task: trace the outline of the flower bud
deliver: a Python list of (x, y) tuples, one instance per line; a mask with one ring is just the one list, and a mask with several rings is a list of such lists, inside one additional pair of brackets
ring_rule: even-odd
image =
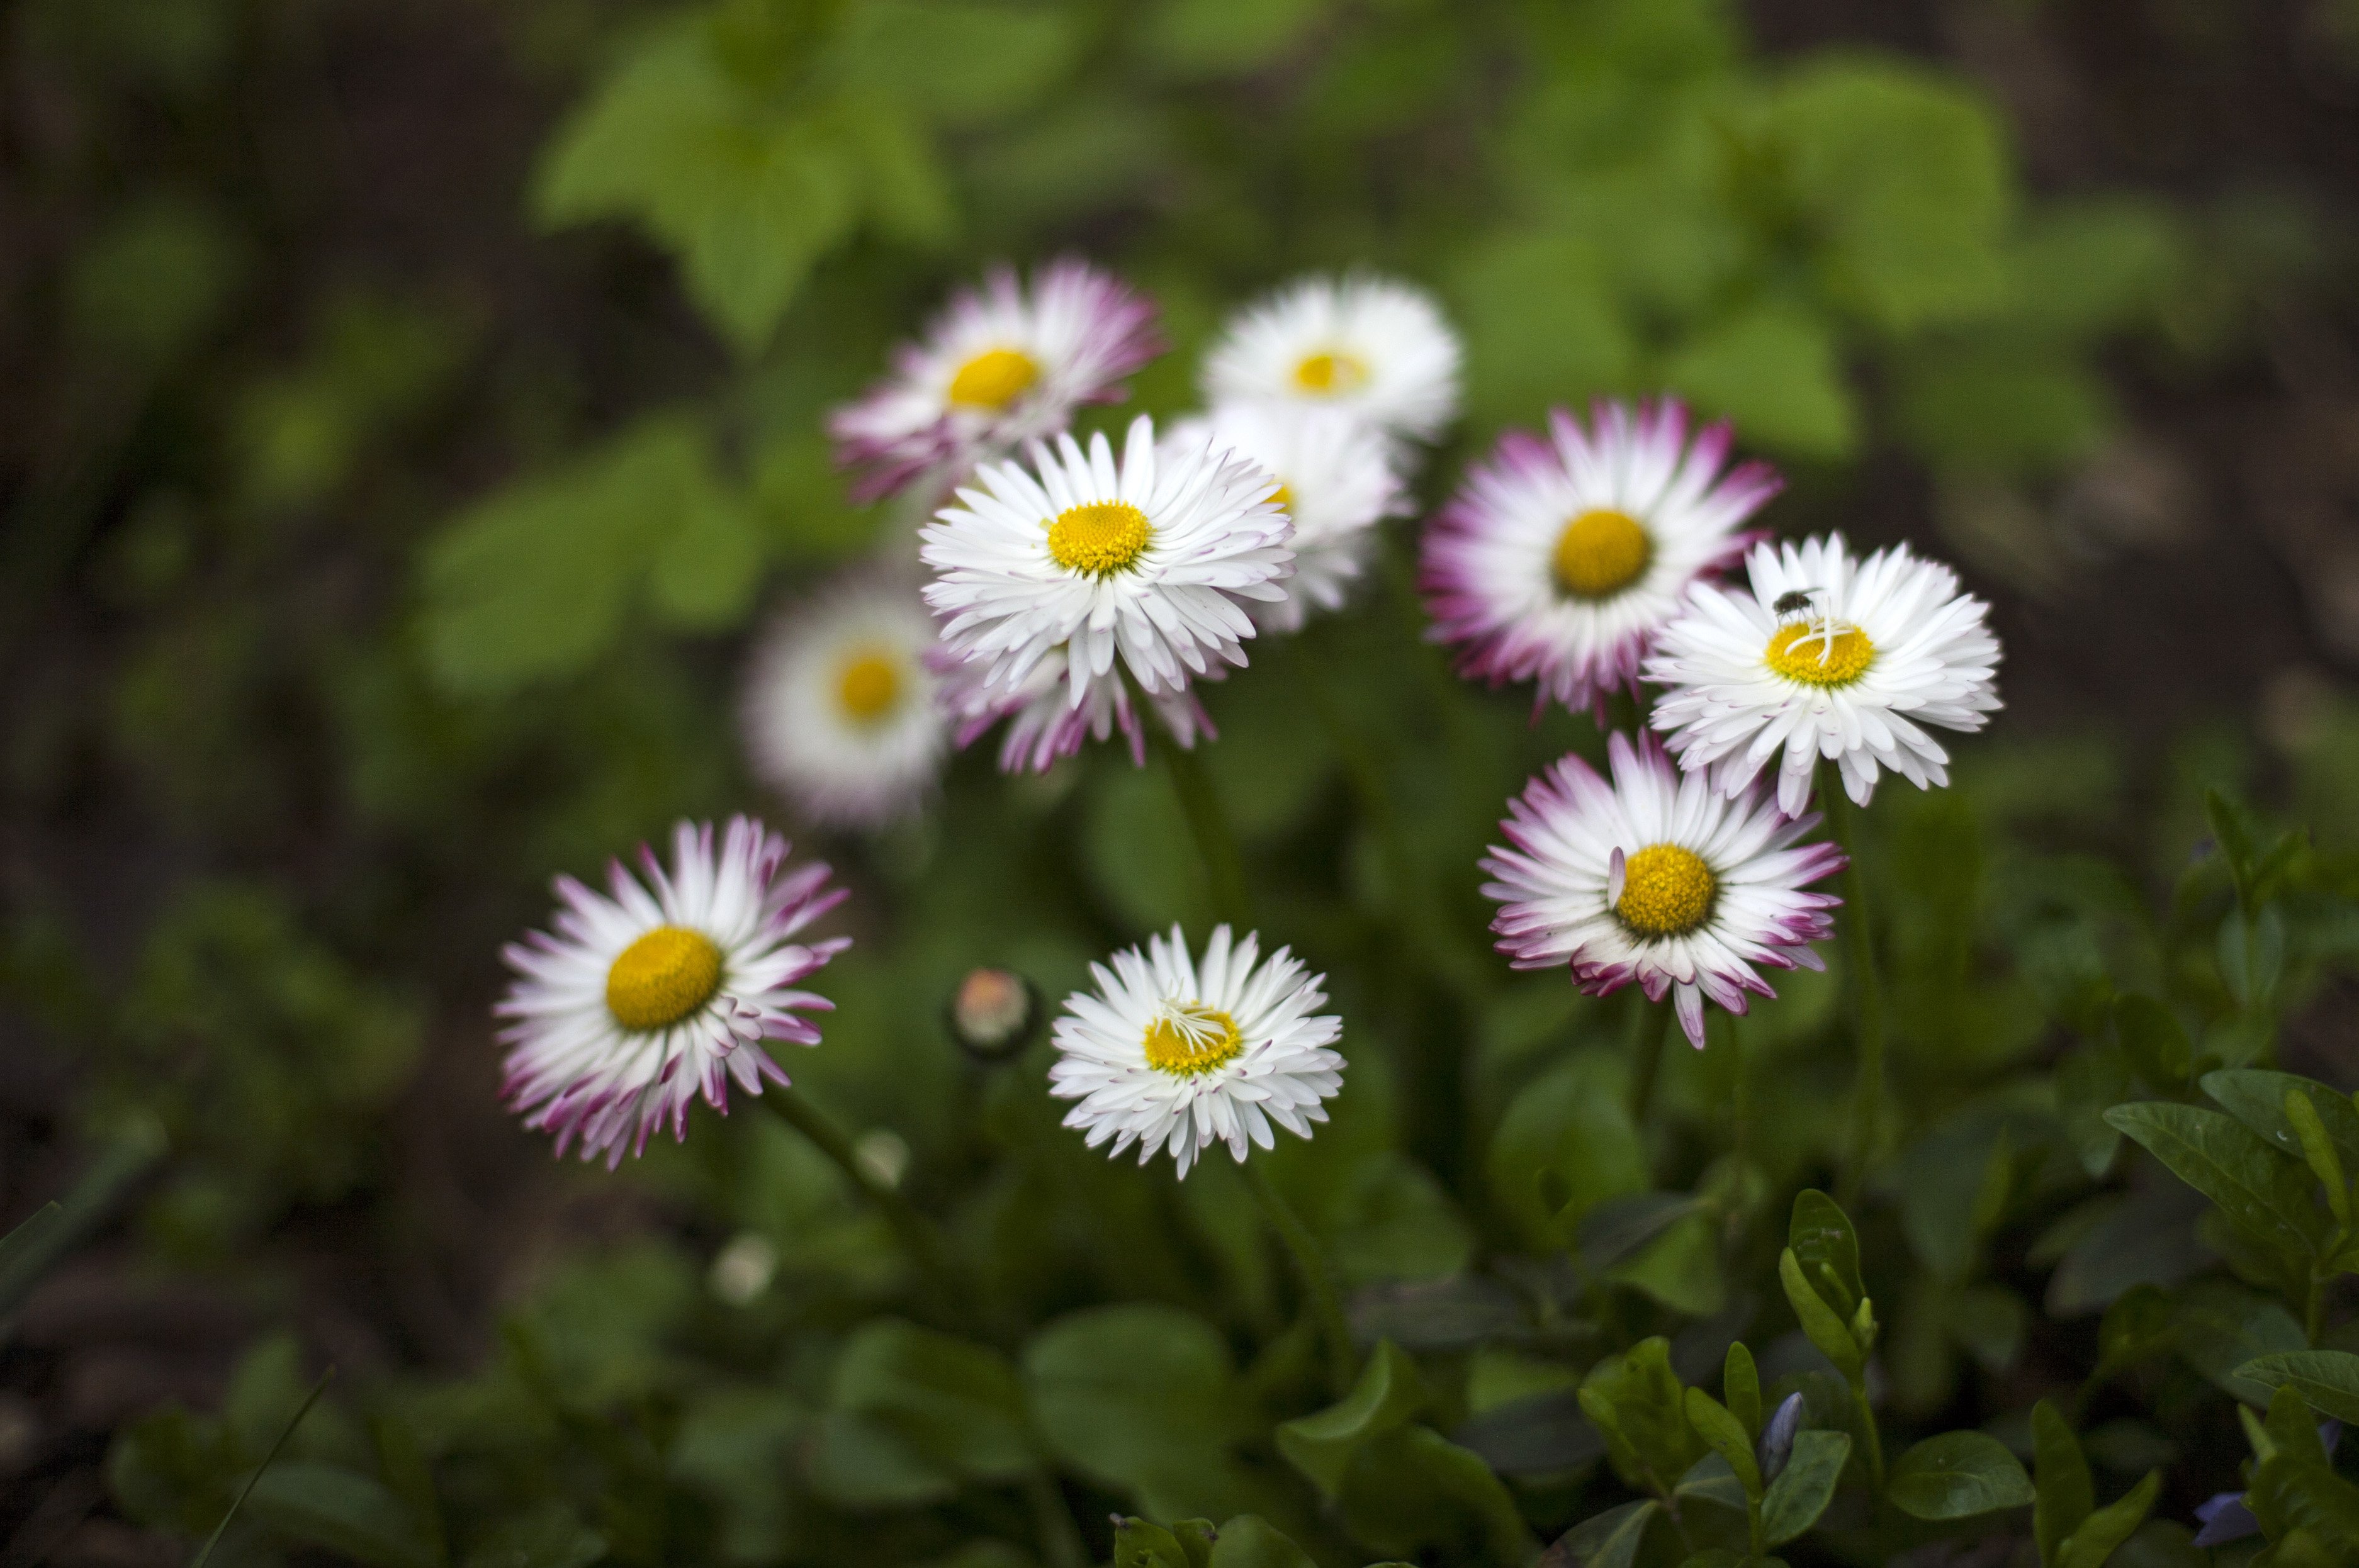
[(1026, 977), (1004, 968), (976, 968), (962, 979), (947, 1011), (948, 1030), (960, 1046), (976, 1059), (990, 1065), (1009, 1060), (1021, 1052), (1038, 1033), (1042, 1011), (1038, 991)]

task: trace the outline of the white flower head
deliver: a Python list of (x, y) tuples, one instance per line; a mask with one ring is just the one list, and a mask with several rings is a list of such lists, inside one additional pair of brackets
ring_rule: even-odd
[(1552, 698), (1576, 710), (1602, 707), (1608, 692), (1634, 684), (1654, 638), (1683, 606), (1694, 583), (1736, 561), (1752, 538), (1741, 525), (1777, 492), (1780, 481), (1764, 465), (1752, 461), (1723, 474), (1732, 438), (1725, 423), (1711, 426), (1689, 442), (1686, 409), (1674, 400), (1638, 406), (1599, 402), (1589, 429), (1563, 408), (1551, 411), (1549, 439), (1513, 430), (1503, 436), (1489, 460), (1476, 465), (1424, 535), (1420, 577), (1435, 640), (1458, 645), (1461, 673), (1496, 684), (1535, 679), (1535, 708)]
[(1294, 524), (1295, 572), (1281, 600), (1248, 606), (1248, 612), (1262, 630), (1277, 633), (1298, 632), (1312, 610), (1339, 610), (1379, 540), (1375, 527), (1383, 518), (1405, 514), (1410, 503), (1389, 444), (1375, 427), (1337, 407), (1260, 400), (1228, 404), (1175, 424), (1164, 439), (1167, 451), (1223, 448), (1269, 470), (1279, 482), (1274, 499)]
[(1494, 879), (1482, 891), (1503, 906), (1492, 928), (1519, 970), (1568, 967), (1582, 992), (1601, 996), (1636, 980), (1653, 1001), (1670, 994), (1690, 1043), (1702, 1047), (1705, 998), (1739, 1015), (1747, 1011), (1747, 994), (1775, 995), (1754, 966), (1824, 968), (1810, 944), (1830, 935), (1836, 897), (1803, 889), (1845, 865), (1843, 852), (1830, 841), (1795, 847), (1818, 817), (1782, 817), (1754, 790), (1733, 801), (1712, 791), (1701, 775), (1680, 775), (1653, 736), (1635, 745), (1618, 732), (1609, 738), (1610, 783), (1577, 755), (1569, 755), (1530, 784), (1500, 827), (1514, 849), (1493, 849), (1480, 864)]
[(1119, 463), (1103, 433), (1085, 449), (1069, 436), (1031, 448), (1031, 465), (988, 464), (923, 533), (922, 559), (938, 573), (925, 598), (944, 618), (943, 637), (962, 659), (986, 662), (988, 686), (1008, 694), (1022, 689), (1042, 659), (1061, 647), (1072, 664), (1069, 695), (1075, 706), (1120, 662), (1149, 697), (1179, 691), (1222, 662), (1243, 666), (1242, 640), (1256, 634), (1245, 602), (1277, 600), (1292, 570), (1289, 521), (1270, 500), (1277, 482), (1260, 467), (1207, 449), (1158, 455), (1152, 421), (1144, 415), (1131, 424)]
[[(1120, 731), (1135, 765), (1144, 766), (1147, 738), (1139, 708), (1149, 708), (1182, 749), (1192, 749), (1198, 738), (1215, 738), (1218, 733), (1190, 687), (1140, 699), (1134, 696), (1119, 669), (1095, 676), (1075, 672), (1064, 647), (1050, 650), (1014, 687), (992, 684), (987, 663), (964, 659), (939, 643), (928, 658), (939, 679), (939, 703), (953, 726), (956, 744), (962, 750), (1003, 719), (1008, 721), (996, 757), (1001, 773), (1046, 773), (1057, 761), (1078, 752), (1085, 740), (1104, 741)], [(1222, 672), (1216, 667), (1204, 678), (1217, 678)]]
[(1391, 279), (1355, 276), (1303, 278), (1256, 302), (1234, 317), (1205, 361), (1201, 381), (1208, 406), (1242, 401), (1299, 401), (1344, 409), (1397, 438), (1430, 442), (1456, 416), (1462, 346), (1435, 301), (1423, 290)]
[(642, 845), (638, 877), (616, 861), (610, 866), (610, 897), (560, 876), (554, 935), (536, 931), (502, 951), (516, 977), (495, 1011), (505, 1020), (504, 1098), (529, 1128), (554, 1131), (560, 1156), (578, 1139), (583, 1160), (605, 1152), (611, 1168), (666, 1123), (683, 1139), (689, 1106), (699, 1097), (725, 1113), (728, 1083), (758, 1097), (765, 1080), (789, 1081), (762, 1044), (771, 1039), (815, 1046), (820, 1031), (799, 1012), (832, 1009), (827, 999), (796, 987), (850, 943), (845, 937), (805, 945), (794, 936), (846, 896), (825, 886), (831, 871), (821, 862), (786, 872), (787, 841), (751, 818), (732, 817), (717, 848), (712, 824), (678, 824), (669, 871)]
[(777, 617), (753, 652), (742, 710), (747, 746), (756, 773), (813, 821), (834, 826), (873, 827), (919, 810), (936, 787), (949, 743), (949, 726), (936, 702), (937, 679), (926, 661), (937, 640), (936, 625), (913, 583), (880, 576), (848, 579)]
[(1791, 816), (1804, 809), (1820, 757), (1835, 761), (1850, 799), (1865, 806), (1885, 767), (1922, 787), (1947, 784), (1947, 754), (1924, 726), (1974, 731), (2001, 706), (1994, 682), (2001, 651), (1982, 600), (1961, 593), (1955, 573), (1897, 545), (1858, 561), (1837, 535), (1754, 548), (1747, 562), (1749, 589), (1698, 586), (1688, 610), (1663, 631), (1645, 677), (1668, 687), (1650, 719), (1686, 769), (1708, 769), (1716, 788), (1734, 795), (1776, 759), (1779, 808)]
[(1332, 1047), (1341, 1035), (1341, 1018), (1315, 1011), (1326, 1003), (1322, 981), (1283, 947), (1259, 963), (1256, 933), (1234, 943), (1226, 925), (1215, 927), (1200, 964), (1193, 961), (1180, 929), (1113, 956), (1112, 966), (1092, 965), (1095, 989), (1069, 996), (1051, 1039), (1060, 1056), (1049, 1071), (1052, 1095), (1077, 1102), (1066, 1115), (1065, 1126), (1084, 1129), (1089, 1148), (1113, 1141), (1112, 1156), (1138, 1144), (1141, 1165), (1163, 1150), (1174, 1157), (1180, 1177), (1215, 1142), (1224, 1142), (1241, 1163), (1250, 1142), (1273, 1147), (1272, 1123), (1306, 1139), (1327, 1116), (1323, 1102), (1339, 1092), (1344, 1058)]
[(994, 269), (980, 290), (961, 290), (929, 325), (923, 340), (897, 349), (892, 373), (862, 398), (837, 410), (828, 422), (842, 466), (866, 470), (854, 493), (865, 501), (931, 475), (937, 483), (959, 479), (978, 460), (1003, 455), (1022, 442), (1061, 432), (1082, 405), (1121, 400), (1124, 378), (1163, 350), (1153, 304), (1117, 279), (1070, 256), (1038, 269), (1027, 288), (1008, 267)]

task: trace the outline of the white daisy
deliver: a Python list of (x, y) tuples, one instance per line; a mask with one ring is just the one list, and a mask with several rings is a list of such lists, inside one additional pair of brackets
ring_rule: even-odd
[(862, 501), (901, 488), (924, 475), (956, 481), (977, 460), (1005, 454), (1021, 442), (1061, 432), (1082, 405), (1121, 400), (1124, 378), (1163, 350), (1153, 304), (1108, 275), (1071, 257), (1037, 270), (1027, 290), (1010, 268), (995, 269), (981, 290), (961, 290), (929, 325), (924, 340), (897, 349), (892, 374), (861, 399), (836, 411), (828, 423), (842, 466), (867, 470), (853, 492)]
[(728, 1081), (758, 1097), (765, 1080), (789, 1081), (760, 1043), (772, 1039), (815, 1046), (820, 1031), (796, 1011), (827, 1011), (833, 1003), (795, 986), (848, 945), (849, 937), (805, 945), (790, 939), (846, 895), (825, 888), (830, 868), (818, 862), (782, 875), (789, 844), (753, 819), (731, 818), (717, 853), (712, 824), (678, 824), (669, 874), (646, 845), (639, 850), (644, 883), (617, 860), (610, 868), (611, 898), (560, 876), (554, 935), (536, 931), (502, 952), (517, 977), (495, 1011), (505, 1020), (504, 1098), (531, 1129), (554, 1130), (560, 1156), (578, 1137), (585, 1161), (603, 1150), (611, 1168), (666, 1122), (682, 1139), (690, 1103), (699, 1097), (725, 1113)]
[(1645, 678), (1672, 687), (1657, 703), (1651, 720), (1686, 769), (1710, 768), (1714, 785), (1729, 795), (1742, 790), (1774, 756), (1778, 759), (1777, 800), (1788, 816), (1803, 809), (1819, 757), (1836, 760), (1850, 799), (1866, 806), (1882, 768), (1890, 768), (1921, 787), (1947, 784), (1946, 753), (1921, 725), (1967, 731), (1980, 730), (2000, 705), (1993, 679), (2001, 651), (1982, 600), (1961, 593), (1954, 572), (1897, 546), (1857, 562), (1838, 535), (1754, 548), (1748, 561), (1749, 590), (1700, 585), (1688, 610), (1661, 633)]
[[(1119, 466), (1103, 434), (1093, 436), (1086, 452), (1069, 435), (1031, 449), (1032, 467), (991, 463), (977, 470), (981, 489), (964, 489), (923, 533), (921, 557), (939, 573), (925, 597), (944, 618), (943, 636), (962, 659), (987, 661), (989, 685), (1010, 694), (1022, 687), (1042, 658), (1064, 646), (1077, 671), (1099, 678), (1112, 672), (1116, 654), (1147, 696), (1176, 692), (1219, 661), (1244, 665), (1241, 640), (1256, 633), (1243, 603), (1283, 598), (1282, 579), (1291, 574), (1290, 523), (1270, 499), (1277, 482), (1258, 466), (1206, 449), (1158, 455), (1152, 421), (1144, 415), (1131, 424)], [(1068, 683), (1077, 707), (1093, 686)]]
[(1225, 1141), (1236, 1161), (1245, 1160), (1247, 1141), (1272, 1148), (1272, 1122), (1305, 1139), (1328, 1116), (1322, 1102), (1339, 1092), (1344, 1058), (1331, 1047), (1341, 1035), (1341, 1018), (1314, 1011), (1326, 1002), (1322, 981), (1283, 947), (1257, 966), (1257, 934), (1232, 945), (1229, 926), (1215, 927), (1200, 967), (1192, 962), (1181, 930), (1113, 956), (1112, 966), (1092, 965), (1096, 989), (1070, 995), (1051, 1037), (1060, 1056), (1049, 1071), (1052, 1095), (1077, 1101), (1063, 1124), (1085, 1130), (1089, 1148), (1112, 1141), (1114, 1156), (1138, 1143), (1143, 1165), (1160, 1149), (1172, 1154), (1181, 1177), (1215, 1141)]
[(1831, 935), (1833, 895), (1800, 891), (1846, 864), (1842, 849), (1829, 841), (1793, 847), (1818, 817), (1780, 817), (1755, 790), (1734, 802), (1712, 792), (1700, 775), (1680, 775), (1654, 737), (1643, 736), (1636, 747), (1619, 732), (1609, 737), (1610, 784), (1578, 755), (1567, 755), (1513, 800), (1501, 828), (1514, 849), (1493, 849), (1480, 864), (1494, 879), (1482, 891), (1503, 906), (1492, 927), (1519, 970), (1568, 966), (1585, 994), (1604, 995), (1635, 979), (1652, 1001), (1672, 992), (1679, 1019), (1692, 1045), (1702, 1047), (1704, 998), (1741, 1016), (1748, 1009), (1746, 993), (1776, 994), (1752, 966), (1824, 968), (1810, 943)]
[(1280, 289), (1234, 316), (1204, 362), (1201, 383), (1209, 406), (1243, 401), (1303, 401), (1342, 408), (1397, 437), (1430, 442), (1451, 421), (1457, 411), (1462, 346), (1436, 303), (1423, 290), (1392, 280), (1358, 276), (1339, 279), (1310, 276)]
[[(1146, 733), (1138, 711), (1140, 705), (1119, 669), (1096, 676), (1082, 674), (1079, 691), (1071, 687), (1072, 668), (1065, 648), (1051, 649), (1014, 687), (993, 685), (986, 662), (962, 660), (955, 652), (939, 645), (928, 657), (939, 681), (939, 704), (952, 724), (955, 742), (962, 751), (1003, 719), (1009, 720), (997, 754), (999, 771), (1046, 773), (1057, 760), (1077, 753), (1085, 740), (1106, 741), (1116, 730), (1125, 737), (1134, 765), (1145, 765)], [(1183, 749), (1191, 749), (1199, 738), (1216, 738), (1217, 732), (1190, 687), (1181, 687), (1142, 699)], [(1202, 678), (1220, 678), (1217, 667)]]
[(753, 654), (743, 707), (746, 741), (756, 773), (815, 822), (872, 827), (917, 810), (934, 789), (949, 742), (948, 726), (935, 703), (937, 680), (924, 660), (937, 642), (936, 625), (912, 584), (880, 577), (852, 579), (778, 617)]
[(1601, 707), (1609, 691), (1634, 684), (1652, 641), (1682, 607), (1694, 583), (1738, 559), (1751, 537), (1738, 529), (1780, 486), (1767, 466), (1752, 461), (1722, 474), (1732, 438), (1726, 423), (1710, 426), (1689, 443), (1686, 410), (1673, 400), (1632, 408), (1620, 403), (1599, 403), (1588, 431), (1567, 410), (1552, 410), (1548, 440), (1519, 430), (1504, 434), (1489, 461), (1474, 466), (1424, 537), (1420, 576), (1435, 641), (1458, 644), (1460, 671), (1495, 685), (1534, 678), (1537, 706), (1552, 697), (1575, 710)]
[(1169, 452), (1223, 448), (1268, 470), (1279, 482), (1273, 499), (1294, 524), (1295, 573), (1280, 600), (1248, 607), (1256, 624), (1267, 632), (1299, 632), (1311, 609), (1338, 610), (1377, 543), (1375, 524), (1408, 510), (1408, 493), (1384, 437), (1372, 426), (1337, 408), (1264, 401), (1225, 405), (1175, 425), (1164, 439)]

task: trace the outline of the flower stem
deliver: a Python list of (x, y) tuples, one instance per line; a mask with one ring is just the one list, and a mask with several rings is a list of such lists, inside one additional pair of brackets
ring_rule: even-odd
[(1350, 1391), (1356, 1375), (1356, 1357), (1331, 1270), (1311, 1234), (1268, 1181), (1255, 1160), (1248, 1158), (1240, 1169), (1266, 1219), (1292, 1255), (1326, 1348), (1330, 1389), (1339, 1399)]
[(971, 1314), (973, 1292), (962, 1282), (943, 1240), (934, 1225), (861, 1161), (850, 1138), (800, 1092), (789, 1087), (774, 1085), (766, 1087), (761, 1100), (775, 1105), (781, 1118), (801, 1133), (846, 1175), (885, 1218), (913, 1263), (940, 1293), (946, 1307), (962, 1315)]
[(1884, 1494), (1886, 1482), (1885, 1458), (1879, 1431), (1874, 1412), (1869, 1404), (1864, 1379), (1853, 1387), (1854, 1400), (1864, 1436), (1868, 1467), (1874, 1495), (1880, 1498)]
[(1201, 860), (1217, 918), (1230, 925), (1238, 937), (1253, 928), (1252, 909), (1236, 842), (1211, 778), (1194, 752), (1149, 724)]
[(1856, 823), (1838, 770), (1830, 763), (1821, 768), (1818, 794), (1832, 837), (1846, 853), (1846, 864), (1842, 875), (1846, 979), (1854, 1012), (1856, 1073), (1848, 1149), (1837, 1194), (1838, 1202), (1847, 1207), (1855, 1204), (1876, 1151), (1886, 1073), (1886, 1046), (1879, 981), (1874, 950), (1871, 912), (1860, 867)]
[(1088, 1568), (1089, 1557), (1069, 1505), (1049, 1472), (1035, 1470), (1027, 1475), (1022, 1485), (1042, 1547), (1042, 1554), (1050, 1568)]

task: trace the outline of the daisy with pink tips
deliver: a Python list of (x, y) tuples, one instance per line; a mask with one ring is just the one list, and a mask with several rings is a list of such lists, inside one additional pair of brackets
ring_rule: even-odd
[[(939, 700), (952, 727), (952, 739), (962, 751), (1005, 719), (996, 764), (1002, 773), (1045, 773), (1058, 761), (1078, 752), (1086, 740), (1106, 741), (1117, 731), (1124, 737), (1134, 765), (1144, 766), (1147, 737), (1142, 708), (1152, 714), (1182, 749), (1191, 749), (1199, 738), (1214, 739), (1218, 733), (1190, 687), (1139, 698), (1117, 670), (1094, 676), (1073, 669), (1067, 647), (1050, 650), (1014, 686), (994, 685), (987, 662), (964, 660), (948, 647), (937, 645), (927, 660), (938, 678)], [(1201, 678), (1218, 678), (1217, 666)]]
[(1475, 466), (1424, 535), (1420, 579), (1435, 641), (1457, 646), (1460, 673), (1495, 685), (1537, 681), (1535, 707), (1552, 699), (1574, 709), (1601, 708), (1609, 691), (1634, 684), (1656, 635), (1680, 612), (1696, 581), (1737, 561), (1752, 538), (1742, 527), (1783, 482), (1766, 464), (1747, 461), (1723, 472), (1733, 439), (1726, 422), (1708, 426), (1690, 441), (1685, 406), (1668, 399), (1637, 406), (1601, 401), (1586, 428), (1569, 410), (1552, 410), (1547, 438), (1519, 430), (1504, 434), (1489, 460)]
[(1126, 395), (1124, 379), (1164, 350), (1152, 303), (1111, 275), (1069, 256), (1036, 270), (1027, 287), (1010, 267), (993, 270), (981, 288), (958, 291), (919, 341), (897, 349), (890, 375), (860, 399), (837, 410), (828, 422), (839, 465), (862, 471), (853, 496), (866, 502), (930, 477), (936, 483), (957, 482), (976, 462), (1003, 455), (1023, 442), (1061, 433), (1082, 405), (1118, 402)]
[(816, 862), (788, 871), (788, 842), (749, 817), (736, 816), (717, 840), (712, 823), (677, 825), (669, 871), (643, 845), (638, 876), (615, 860), (610, 868), (610, 897), (560, 876), (554, 935), (537, 931), (502, 951), (516, 977), (495, 1011), (506, 1020), (503, 1098), (531, 1129), (554, 1132), (560, 1156), (578, 1140), (584, 1161), (604, 1152), (611, 1169), (663, 1125), (683, 1140), (690, 1104), (698, 1098), (725, 1113), (729, 1083), (759, 1097), (765, 1081), (789, 1082), (763, 1043), (817, 1045), (821, 1032), (800, 1012), (830, 1011), (832, 1001), (797, 987), (850, 944), (847, 937), (806, 944), (794, 938), (846, 895), (826, 886), (831, 869)]
[(1651, 1001), (1669, 997), (1690, 1044), (1703, 1046), (1705, 999), (1739, 1016), (1748, 1010), (1748, 995), (1775, 996), (1756, 967), (1824, 968), (1811, 944), (1831, 935), (1836, 897), (1805, 889), (1845, 866), (1843, 852), (1832, 842), (1799, 843), (1819, 818), (1781, 816), (1756, 789), (1733, 800), (1713, 792), (1699, 774), (1682, 775), (1652, 736), (1633, 742), (1618, 731), (1608, 739), (1610, 782), (1579, 756), (1570, 754), (1531, 783), (1500, 827), (1512, 849), (1495, 848), (1480, 863), (1492, 878), (1482, 892), (1503, 905), (1492, 926), (1516, 969), (1568, 968), (1582, 992), (1603, 996), (1636, 981)]

